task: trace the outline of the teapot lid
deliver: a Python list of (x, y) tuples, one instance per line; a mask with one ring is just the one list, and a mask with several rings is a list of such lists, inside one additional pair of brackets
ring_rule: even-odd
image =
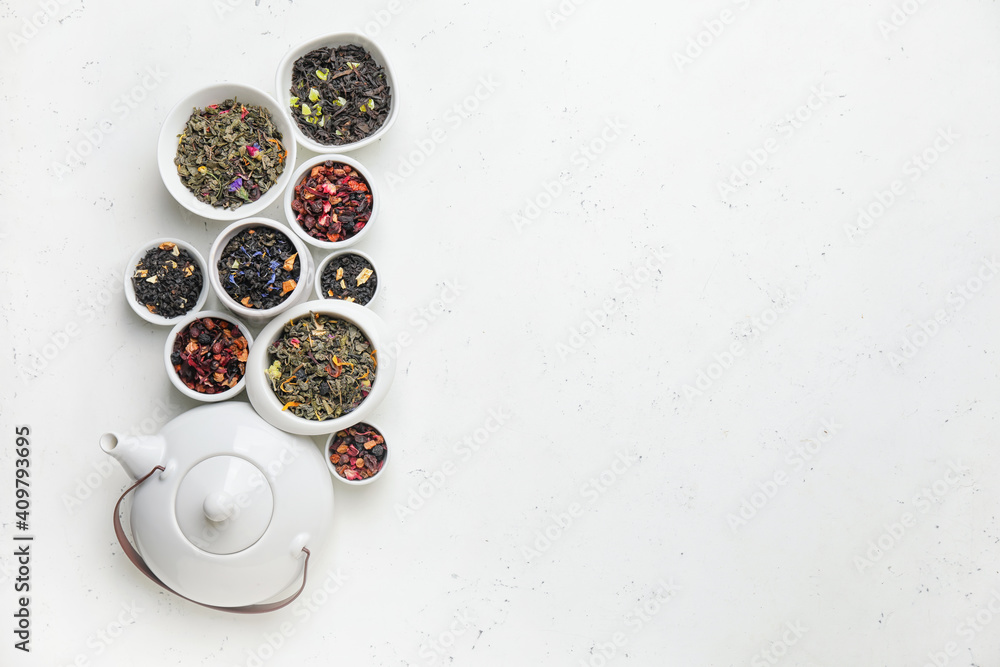
[(210, 553), (224, 555), (239, 552), (255, 544), (263, 535), (271, 520), (274, 505), (271, 487), (262, 471), (255, 464), (237, 456), (221, 455), (206, 459), (190, 469), (180, 482), (175, 503), (176, 518), (181, 531), (195, 546)]

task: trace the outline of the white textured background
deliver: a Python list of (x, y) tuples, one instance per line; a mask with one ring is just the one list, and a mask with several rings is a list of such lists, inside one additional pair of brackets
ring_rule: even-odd
[[(0, 443), (0, 663), (7, 665), (402, 665), (991, 666), (1000, 664), (1000, 584), (996, 438), (997, 368), (998, 134), (1000, 111), (1000, 7), (990, 0), (841, 2), (749, 0), (702, 3), (576, 0), (534, 2), (227, 0), (144, 3), (0, 1), (0, 173), (4, 359)], [(395, 451), (385, 479), (370, 487), (336, 490), (335, 524), (300, 605), (263, 617), (234, 617), (204, 610), (157, 590), (128, 564), (111, 532), (110, 513), (127, 476), (107, 466), (96, 440), (106, 430), (149, 430), (191, 405), (167, 383), (161, 358), (165, 332), (136, 318), (119, 290), (125, 260), (146, 239), (173, 234), (206, 251), (222, 225), (187, 214), (165, 192), (153, 160), (160, 122), (176, 101), (201, 86), (231, 79), (272, 91), (275, 66), (289, 47), (321, 32), (366, 31), (389, 53), (399, 83), (400, 117), (382, 142), (352, 154), (375, 171), (385, 192), (383, 216), (362, 247), (376, 258), (386, 290), (376, 309), (406, 344), (392, 393), (377, 413)], [(13, 430), (24, 423), (33, 429), (33, 651), (26, 655), (12, 648)], [(448, 282), (461, 291), (443, 313), (435, 304)], [(861, 231), (858, 209), (879, 210), (879, 198), (889, 205)], [(483, 439), (490, 412), (504, 414), (503, 427)], [(328, 597), (322, 583), (338, 572), (344, 583)], [(463, 440), (486, 440), (474, 454)]]

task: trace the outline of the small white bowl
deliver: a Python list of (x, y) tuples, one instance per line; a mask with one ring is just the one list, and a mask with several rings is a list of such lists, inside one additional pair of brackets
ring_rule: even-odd
[[(372, 173), (358, 161), (345, 155), (333, 154), (323, 154), (310, 159), (303, 163), (294, 173), (291, 181), (284, 194), (284, 210), (288, 224), (295, 233), (306, 242), (316, 247), (326, 250), (336, 250), (352, 246), (364, 238), (371, 228), (379, 213), (381, 196), (375, 184)], [(292, 208), (292, 203), (295, 197), (295, 189), (302, 181), (306, 180), (310, 171), (316, 166), (327, 161), (331, 161), (346, 164), (359, 173), (367, 183), (372, 199), (371, 213), (369, 219), (363, 228), (352, 237), (336, 242), (325, 241), (312, 237), (298, 222), (296, 214)]]
[[(143, 319), (154, 324), (172, 326), (190, 314), (201, 310), (207, 299), (209, 291), (209, 285), (208, 266), (200, 253), (191, 245), (181, 240), (172, 238), (159, 238), (148, 242), (138, 249), (131, 257), (125, 271), (124, 278), (124, 292), (126, 299), (133, 310)], [(195, 261), (201, 270), (203, 280), (202, 289), (194, 306), (185, 314), (170, 318), (150, 312), (147, 307), (139, 303), (136, 299), (132, 277), (139, 262), (151, 248), (155, 248), (166, 242), (170, 242), (187, 251)]]
[[(253, 324), (262, 324), (275, 316), (308, 299), (313, 283), (313, 260), (309, 248), (288, 227), (268, 218), (255, 217), (233, 223), (224, 229), (217, 237), (211, 248), (209, 255), (209, 281), (214, 292), (224, 306), (238, 316)], [(230, 239), (243, 230), (262, 226), (270, 228), (288, 237), (297, 251), (300, 264), (300, 274), (295, 288), (282, 303), (268, 309), (248, 308), (231, 297), (223, 288), (219, 274), (218, 263), (221, 254)]]
[[(160, 174), (166, 188), (178, 203), (193, 213), (206, 218), (223, 221), (232, 221), (254, 215), (278, 200), (291, 178), (296, 157), (297, 148), (290, 115), (282, 113), (277, 102), (263, 91), (251, 86), (231, 83), (222, 83), (203, 88), (185, 97), (171, 109), (163, 123), (159, 136), (157, 150), (157, 161)], [(281, 144), (287, 152), (282, 173), (275, 184), (256, 201), (248, 203), (234, 209), (219, 208), (198, 200), (192, 192), (182, 183), (174, 161), (177, 152), (178, 138), (195, 108), (200, 109), (233, 98), (242, 103), (265, 107), (270, 111), (274, 124), (281, 133)]]
[[(393, 70), (385, 54), (377, 44), (367, 37), (356, 33), (343, 32), (315, 37), (289, 50), (278, 65), (275, 81), (275, 87), (282, 114), (290, 124), (296, 141), (304, 148), (319, 153), (324, 153), (333, 150), (344, 152), (355, 150), (373, 143), (381, 138), (395, 122), (399, 106), (399, 89), (396, 83)], [(294, 63), (301, 57), (314, 50), (324, 47), (334, 48), (348, 45), (361, 46), (369, 52), (376, 64), (383, 68), (386, 82), (390, 89), (391, 97), (389, 114), (381, 127), (368, 137), (349, 144), (322, 144), (306, 136), (294, 121), (288, 101), (291, 97), (292, 73)]]
[(238, 327), (240, 332), (245, 338), (251, 353), (253, 348), (253, 339), (247, 327), (232, 315), (218, 311), (204, 311), (187, 315), (177, 323), (168, 335), (164, 350), (164, 358), (167, 374), (173, 385), (182, 393), (190, 398), (206, 402), (217, 402), (231, 398), (242, 392), (245, 386), (247, 372), (249, 368), (249, 359), (243, 376), (235, 386), (219, 393), (213, 394), (206, 394), (191, 389), (185, 385), (176, 372), (171, 361), (171, 356), (176, 338), (182, 330), (196, 320), (209, 317), (224, 320)]
[[(385, 397), (392, 383), (395, 370), (395, 359), (388, 355), (379, 355), (377, 351), (385, 349), (389, 339), (385, 324), (382, 319), (368, 308), (340, 300), (329, 299), (298, 304), (287, 310), (282, 317), (273, 320), (257, 335), (257, 343), (252, 347), (247, 367), (247, 394), (258, 414), (275, 427), (291, 433), (314, 436), (332, 433), (365, 420)], [(272, 344), (282, 336), (285, 323), (315, 313), (345, 320), (357, 326), (369, 340), (376, 351), (377, 371), (370, 393), (352, 412), (333, 419), (318, 421), (302, 418), (282, 409), (282, 404), (272, 389), (266, 370), (273, 362), (269, 353)]]
[(330, 254), (321, 261), (317, 268), (315, 279), (315, 290), (317, 297), (322, 300), (336, 300), (335, 297), (331, 297), (323, 291), (322, 284), (323, 273), (328, 265), (336, 258), (351, 254), (360, 256), (366, 260), (371, 264), (374, 275), (377, 281), (375, 290), (371, 298), (367, 303), (358, 305), (369, 306), (375, 302), (379, 295), (382, 285), (382, 281), (377, 266), (373, 260), (368, 254), (356, 249), (345, 249)]
[(351, 426), (357, 426), (363, 423), (369, 426), (380, 434), (385, 441), (385, 457), (382, 463), (382, 467), (372, 476), (364, 479), (356, 480), (351, 480), (341, 476), (336, 470), (331, 460), (331, 456), (330, 447), (336, 434), (336, 432), (330, 434), (326, 440), (324, 446), (324, 453), (327, 466), (333, 478), (341, 483), (352, 486), (361, 486), (369, 484), (382, 477), (389, 462), (390, 454), (390, 449), (388, 446), (388, 440), (385, 436), (383, 429), (369, 421), (365, 421)]

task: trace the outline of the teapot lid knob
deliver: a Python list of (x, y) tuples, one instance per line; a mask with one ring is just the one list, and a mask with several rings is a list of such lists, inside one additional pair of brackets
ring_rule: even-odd
[(230, 493), (216, 491), (212, 492), (207, 495), (203, 504), (203, 510), (207, 518), (214, 522), (221, 522), (228, 519), (238, 512), (234, 499)]

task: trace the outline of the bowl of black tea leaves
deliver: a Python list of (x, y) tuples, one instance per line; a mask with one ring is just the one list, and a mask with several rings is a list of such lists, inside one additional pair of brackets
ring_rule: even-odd
[(308, 246), (285, 226), (273, 220), (257, 217), (233, 223), (221, 232), (213, 244), (209, 256), (209, 280), (216, 295), (228, 310), (251, 323), (261, 324), (308, 298), (312, 288), (313, 261)]
[(358, 250), (349, 249), (332, 253), (321, 261), (316, 271), (316, 294), (321, 299), (339, 299), (365, 306), (374, 301), (379, 292), (379, 277), (372, 259), (368, 254)]
[(133, 311), (146, 321), (160, 325), (173, 325), (187, 315), (202, 309), (208, 297), (208, 267), (203, 257), (193, 246), (179, 239), (161, 238), (147, 243), (134, 253), (127, 264), (124, 276), (124, 290), (126, 298)]
[(343, 152), (357, 149), (377, 141), (393, 124), (398, 112), (398, 94), (392, 69), (383, 50), (368, 37), (354, 33), (336, 33), (313, 38), (293, 48), (281, 60), (276, 73), (276, 94), (283, 115), (291, 124), (294, 137), (303, 147), (318, 153)]

